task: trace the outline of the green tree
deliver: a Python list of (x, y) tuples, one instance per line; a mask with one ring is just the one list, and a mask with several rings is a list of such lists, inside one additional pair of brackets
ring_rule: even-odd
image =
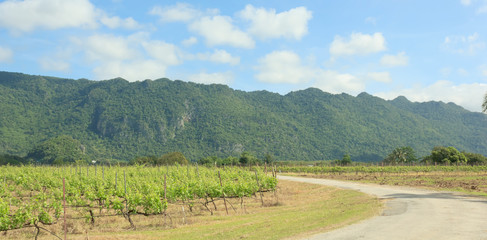
[(175, 164), (186, 165), (188, 164), (188, 160), (185, 157), (181, 152), (172, 152), (163, 155), (159, 158), (157, 160), (156, 165), (173, 165)]
[(409, 147), (400, 147), (393, 150), (383, 161), (384, 163), (391, 164), (398, 164), (405, 163), (414, 162), (418, 160), (416, 156), (415, 152), (413, 148), (408, 146)]
[(223, 163), (220, 165), (228, 166), (233, 165), (237, 165), (239, 163), (239, 159), (236, 157), (230, 156), (224, 159), (221, 159), (221, 163)]
[(424, 158), (423, 161), (427, 163), (453, 164), (454, 163), (467, 163), (467, 158), (464, 154), (460, 152), (455, 148), (451, 146), (450, 147), (436, 146), (438, 147), (434, 147), (430, 155)]
[(198, 164), (203, 165), (210, 166), (214, 166), (215, 164), (219, 165), (217, 164), (221, 161), (218, 157), (214, 156), (207, 156), (209, 157), (200, 158), (197, 162)]
[(218, 166), (226, 166), (235, 165), (239, 164), (239, 159), (235, 157), (231, 156), (226, 158), (221, 158), (214, 156), (210, 156), (208, 157), (202, 158), (197, 161), (199, 165), (213, 166), (217, 165)]
[(247, 152), (243, 152), (240, 157), (239, 159), (239, 163), (243, 165), (248, 165), (248, 164), (252, 165), (256, 164), (261, 163), (259, 159), (252, 155), (251, 153)]
[(275, 161), (273, 156), (271, 154), (267, 153), (266, 153), (264, 157), (264, 162), (268, 164), (271, 164)]
[(157, 159), (159, 159), (155, 156), (143, 156), (141, 157), (137, 157), (133, 159), (129, 162), (129, 164), (134, 165), (136, 164), (141, 165), (156, 165), (157, 163)]
[(242, 153), (239, 159), (240, 164), (241, 164), (245, 165), (250, 163), (254, 157), (253, 155), (252, 155), (248, 152), (242, 152)]
[(21, 165), (26, 164), (28, 163), (27, 159), (26, 159), (22, 157), (13, 155), (3, 154), (4, 155), (0, 155), (0, 165)]
[(70, 136), (64, 135), (60, 135), (62, 136), (55, 137), (43, 142), (32, 149), (28, 154), (26, 158), (31, 160), (37, 162), (44, 164), (58, 164), (73, 163), (78, 160), (82, 160), (86, 161), (83, 151), (84, 147), (78, 140), (74, 139)]
[(476, 153), (472, 153), (462, 152), (465, 156), (467, 159), (467, 163), (471, 165), (480, 165), (487, 164), (487, 157), (486, 157), (481, 154)]
[(351, 158), (349, 154), (345, 154), (341, 160), (340, 161), (340, 165), (344, 166), (349, 165), (353, 162), (352, 161)]

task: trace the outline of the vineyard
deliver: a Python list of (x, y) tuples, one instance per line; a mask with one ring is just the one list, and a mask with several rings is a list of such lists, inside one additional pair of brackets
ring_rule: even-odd
[[(78, 237), (93, 231), (100, 233), (104, 231), (113, 232), (119, 229), (129, 232), (136, 229), (168, 229), (208, 219), (218, 219), (225, 215), (247, 215), (256, 211), (254, 207), (269, 206), (286, 201), (286, 195), (276, 194), (277, 184), (276, 173), (289, 174), (333, 179), (358, 181), (389, 185), (424, 186), (438, 189), (459, 190), (487, 195), (487, 166), (284, 166), (276, 166), (272, 168), (258, 167), (227, 167), (223, 168), (195, 166), (177, 166), (156, 167), (138, 166), (127, 167), (113, 166), (66, 166), (62, 167), (32, 166), (15, 167), (11, 166), (0, 167), (0, 231), (8, 239), (29, 238), (53, 235), (59, 239), (63, 232)], [(285, 194), (293, 194), (297, 189), (292, 189)], [(287, 199), (291, 203), (297, 199)]]
[(94, 223), (97, 218), (118, 216), (126, 219), (135, 230), (137, 223), (133, 221), (134, 216), (145, 216), (160, 215), (165, 218), (168, 214), (167, 209), (172, 205), (176, 205), (184, 211), (190, 212), (198, 205), (212, 215), (217, 206), (214, 202), (223, 201), (228, 214), (227, 201), (232, 209), (236, 208), (228, 202), (228, 199), (239, 200), (240, 207), (245, 208), (245, 199), (263, 192), (276, 190), (277, 180), (274, 173), (267, 173), (267, 169), (255, 168), (251, 171), (242, 168), (230, 167), (220, 169), (194, 166), (178, 166), (146, 167), (142, 166), (128, 167), (87, 166), (81, 167), (76, 166), (64, 167), (28, 166), (20, 167), (2, 166), (0, 170), (0, 231), (4, 231), (29, 227), (36, 227), (38, 232), (45, 226), (62, 222), (65, 212), (69, 212), (69, 219), (82, 219)]

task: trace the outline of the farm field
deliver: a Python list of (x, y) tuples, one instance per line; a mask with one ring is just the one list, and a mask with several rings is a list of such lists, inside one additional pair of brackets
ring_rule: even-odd
[(280, 167), (279, 170), (283, 173), (287, 174), (317, 178), (325, 178), (330, 179), (355, 181), (385, 185), (394, 185), (401, 186), (420, 187), (440, 190), (464, 192), (470, 194), (483, 196), (487, 196), (487, 166), (383, 166), (372, 166), (368, 167), (364, 166), (346, 166), (344, 167)]
[[(303, 235), (343, 226), (377, 214), (381, 205), (377, 199), (361, 193), (320, 186), (282, 181), (278, 183), (273, 173), (257, 168), (250, 171), (246, 168), (215, 168), (176, 166), (171, 167), (96, 167), (0, 167), (0, 223), (2, 239), (58, 239), (64, 236), (64, 211), (66, 215), (66, 231), (69, 239), (189, 239), (233, 239), (237, 238), (260, 239), (279, 239), (290, 236)], [(66, 211), (63, 202), (63, 177), (65, 181)]]

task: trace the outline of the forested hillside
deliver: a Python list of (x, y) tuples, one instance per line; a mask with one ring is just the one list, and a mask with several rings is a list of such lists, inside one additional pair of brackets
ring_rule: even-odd
[(237, 91), (223, 85), (207, 85), (162, 79), (131, 83), (122, 79), (99, 81), (64, 79), (5, 72), (0, 72), (0, 153), (23, 155), (44, 141), (62, 135), (68, 135), (80, 142), (86, 155), (93, 159), (110, 159), (129, 160), (137, 156), (158, 155), (175, 151), (182, 152), (190, 161), (211, 155), (222, 156), (237, 156), (244, 151), (248, 151), (260, 157), (267, 153), (280, 160), (315, 160), (340, 158), (349, 153), (354, 161), (381, 160), (396, 147), (411, 146), (421, 155), (425, 155), (436, 145), (453, 146), (460, 150), (487, 155), (487, 115), (470, 112), (452, 103), (447, 104), (439, 102), (413, 103), (402, 97), (388, 101), (363, 93), (355, 97), (345, 94), (334, 95), (312, 88), (283, 95), (265, 91), (251, 92)]

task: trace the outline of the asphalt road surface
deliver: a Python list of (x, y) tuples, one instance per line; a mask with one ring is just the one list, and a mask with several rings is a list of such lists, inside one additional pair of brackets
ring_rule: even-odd
[(381, 239), (388, 240), (407, 240), (411, 239), (432, 240), (487, 240), (487, 199), (468, 196), (457, 193), (443, 192), (412, 188), (358, 183), (321, 179), (282, 176), (278, 176), (279, 179), (301, 182), (326, 185), (346, 189), (352, 189), (376, 196), (380, 199), (386, 199), (385, 208), (380, 215), (343, 228), (315, 235), (305, 239), (318, 240), (326, 239), (341, 240), (377, 240)]

